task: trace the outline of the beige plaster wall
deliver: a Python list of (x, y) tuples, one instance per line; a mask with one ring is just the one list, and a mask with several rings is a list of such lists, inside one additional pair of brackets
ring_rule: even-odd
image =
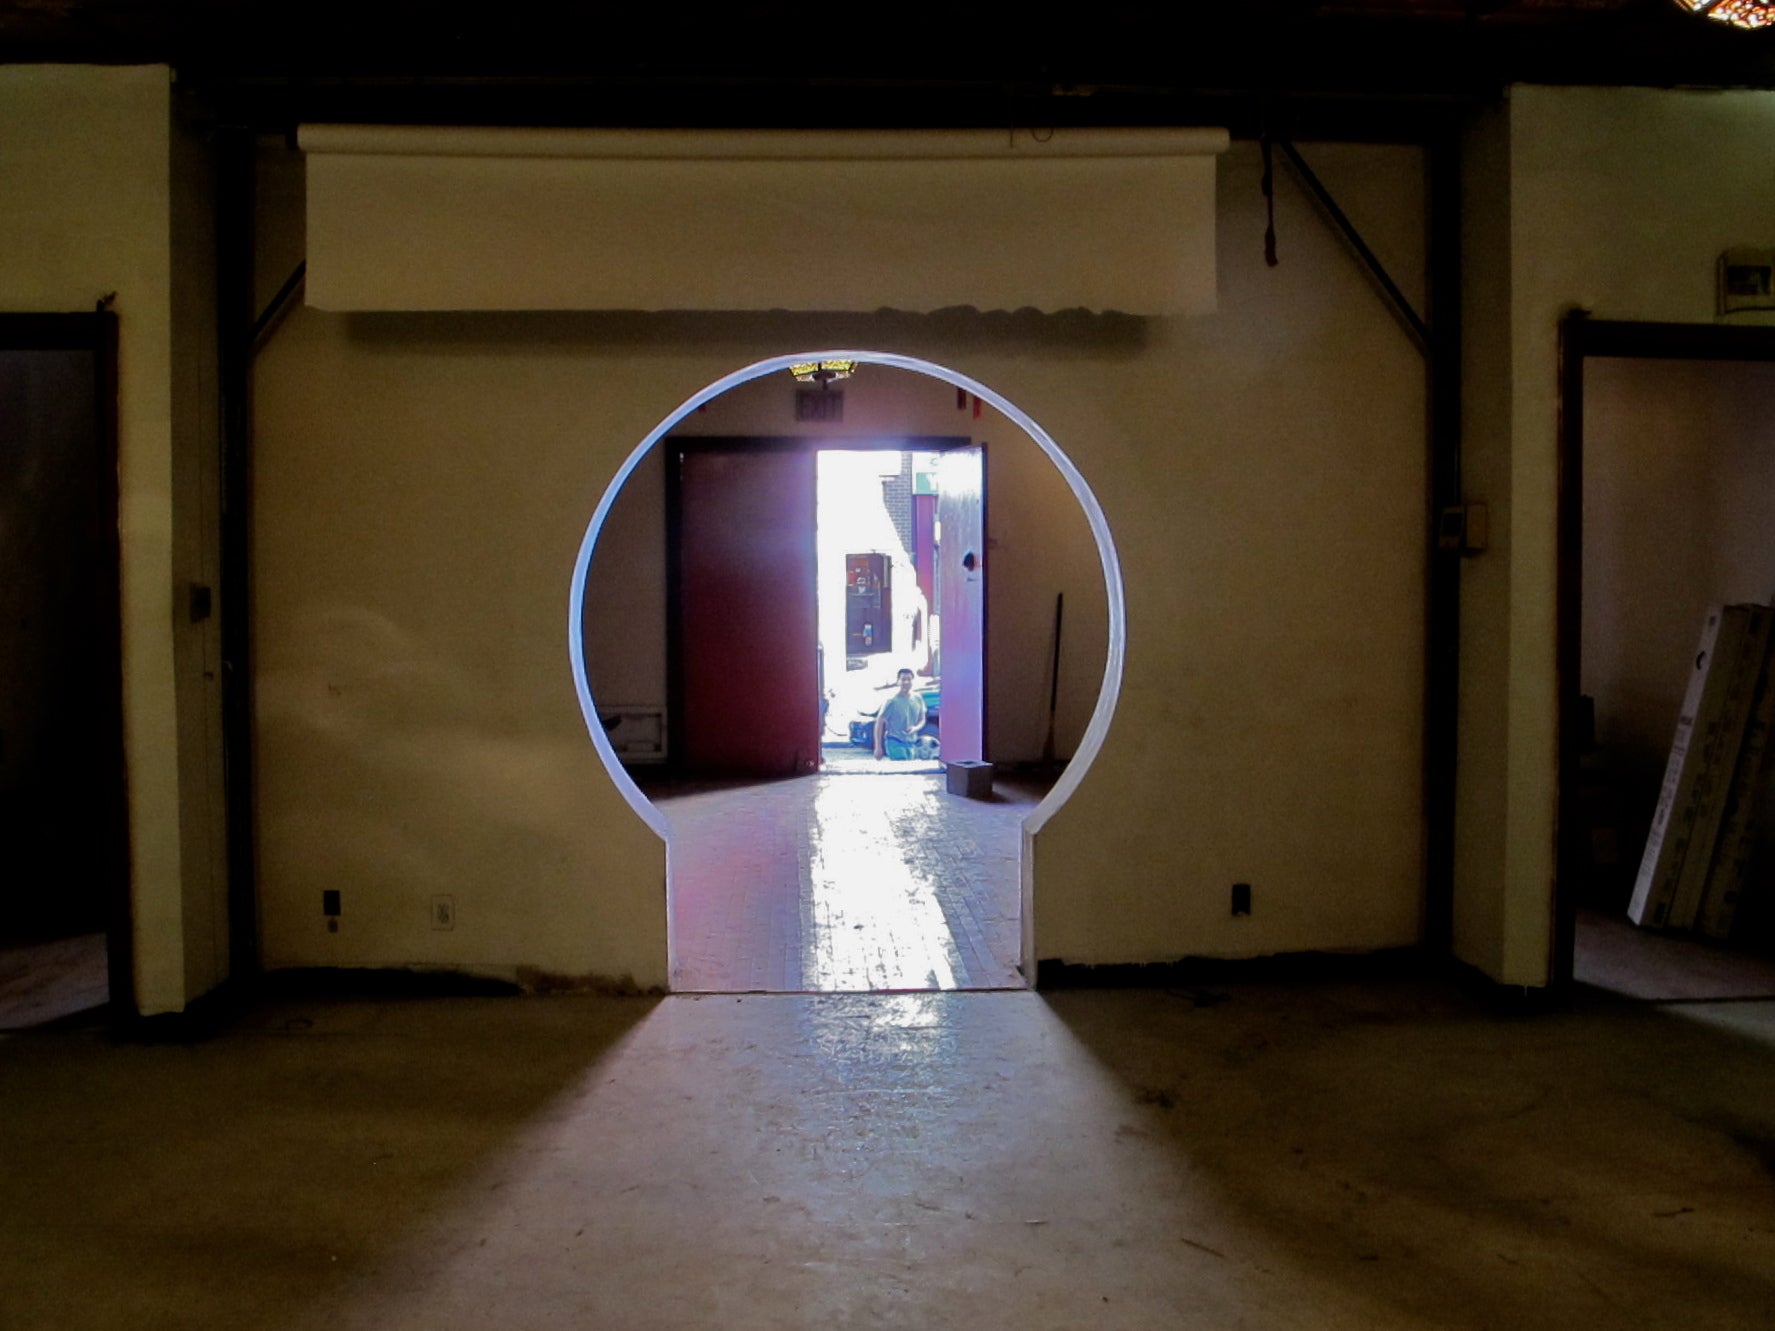
[[(784, 372), (739, 386), (694, 413), (673, 431), (679, 436), (808, 437), (834, 441), (920, 435), (969, 439), (984, 444), (987, 458), (988, 584), (988, 756), (1000, 764), (1039, 761), (1045, 746), (1055, 595), (1066, 595), (1066, 612), (1055, 729), (1055, 753), (1067, 758), (1075, 751), (1101, 690), (1107, 647), (1107, 602), (1103, 567), (1084, 512), (1052, 461), (1016, 424), (985, 402), (978, 418), (948, 382), (905, 369), (872, 365), (845, 383), (845, 421), (823, 425), (794, 421), (794, 381)], [(656, 449), (631, 476), (600, 535), (587, 585), (587, 667), (595, 699), (611, 704), (664, 703), (666, 689), (663, 476)]]
[(5, 66), (0, 71), (0, 309), (17, 312), (90, 312), (99, 298), (115, 291), (120, 333), (119, 419), (125, 720), (138, 1006), (147, 1014), (180, 1009), (189, 995), (185, 955), (179, 754), (180, 720), (175, 684), (173, 604), (176, 563), (173, 509), (170, 96), (169, 73), (162, 67)]
[[(1411, 943), (1419, 928), (1423, 408), (1422, 364), (1352, 261), (1285, 179), (1279, 204), (1283, 265), (1264, 267), (1256, 150), (1240, 144), (1221, 163), (1220, 314), (1171, 322), (1087, 315), (357, 315), (296, 311), (258, 363), (256, 507), (262, 889), (268, 964), (446, 964), (499, 972), (530, 964), (579, 976), (664, 982), (663, 847), (618, 794), (587, 739), (566, 662), (568, 582), (588, 518), (629, 449), (680, 403), (717, 378), (771, 354), (842, 346), (912, 354), (972, 376), (1030, 412), (1075, 463), (1103, 506), (1127, 582), (1126, 668), (1120, 705), (1095, 764), (1033, 840), (1037, 955), (1093, 963)], [(1408, 149), (1311, 149), (1316, 168), (1378, 237), (1395, 272), (1421, 273), (1421, 163)], [(426, 902), (438, 890), (457, 895), (456, 930), (431, 931)], [(1226, 897), (1234, 879), (1254, 884), (1255, 914), (1232, 920)], [(324, 929), (320, 891), (343, 890), (341, 930)]]
[(668, 688), (665, 452), (656, 446), (640, 461), (617, 495), (601, 529), (586, 582), (584, 614), (588, 683), (600, 706), (666, 708)]
[[(1557, 332), (1560, 316), (1578, 306), (1600, 318), (1708, 323), (1714, 320), (1713, 271), (1718, 252), (1733, 245), (1766, 244), (1775, 198), (1775, 93), (1519, 87), (1509, 97), (1504, 187), (1509, 201), (1508, 266), (1489, 269), (1490, 281), (1509, 282), (1509, 316), (1470, 326), (1469, 334), (1504, 339), (1508, 378), (1507, 461), (1487, 436), (1495, 417), (1468, 441), (1469, 497), (1492, 499), (1493, 549), (1471, 576), (1463, 608), (1463, 685), (1461, 856), (1456, 875), (1460, 953), (1509, 985), (1541, 985), (1549, 977), (1556, 775), (1555, 554), (1557, 497)], [(1474, 493), (1474, 481), (1508, 486), (1507, 498)], [(1485, 726), (1501, 726), (1503, 749), (1491, 753)], [(1489, 271), (1468, 257), (1471, 279), (1482, 283)], [(1748, 315), (1731, 321), (1767, 321), (1768, 315)]]
[(1108, 643), (1108, 609), (1103, 565), (1084, 513), (1059, 470), (1022, 430), (989, 408), (974, 425), (975, 439), (986, 441), (987, 605), (987, 759), (1004, 764), (1040, 762), (1047, 744), (1050, 683), (1054, 676), (1053, 641), (1056, 596), (1065, 597), (1051, 750), (1056, 758), (1069, 759), (1075, 754), (1102, 690)]
[[(1037, 956), (1093, 962), (1156, 960), (1181, 954), (1240, 956), (1301, 949), (1364, 949), (1416, 941), (1420, 915), (1423, 365), (1361, 273), (1284, 172), (1278, 172), (1279, 267), (1265, 268), (1256, 151), (1238, 143), (1222, 162), (1219, 249), (1220, 313), (1210, 319), (1151, 326), (1122, 364), (1053, 366), (1027, 407), (1039, 421), (1068, 411), (1061, 438), (1101, 498), (1120, 549), (1128, 596), (1127, 676), (1110, 738), (1084, 785), (1035, 842)], [(1410, 294), (1422, 293), (1422, 163), (1412, 150), (1305, 145), (1305, 155)], [(1232, 882), (1253, 884), (1253, 916), (1229, 917)]]

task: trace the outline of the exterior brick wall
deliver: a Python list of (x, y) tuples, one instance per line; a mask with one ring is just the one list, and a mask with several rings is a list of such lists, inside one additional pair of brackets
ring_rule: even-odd
[(898, 535), (903, 549), (909, 552), (913, 549), (912, 496), (912, 453), (902, 451), (900, 475), (883, 479), (883, 502)]

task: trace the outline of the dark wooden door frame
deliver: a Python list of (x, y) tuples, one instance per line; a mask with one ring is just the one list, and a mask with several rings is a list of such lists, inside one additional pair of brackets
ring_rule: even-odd
[[(680, 620), (682, 587), (679, 473), (673, 461), (680, 454), (699, 451), (872, 451), (941, 452), (952, 448), (972, 446), (976, 441), (966, 436), (870, 436), (854, 438), (819, 436), (665, 436), (654, 446), (664, 451), (665, 483), (667, 709), (667, 771), (682, 772), (683, 744), (683, 677)], [(986, 720), (986, 700), (982, 699), (982, 727)], [(982, 656), (986, 650), (983, 632)]]
[(100, 702), (107, 728), (119, 741), (103, 772), (94, 773), (91, 815), (95, 831), (110, 847), (106, 888), (107, 954), (110, 1011), (115, 1022), (127, 1022), (135, 1016), (134, 941), (123, 707), (121, 569), (118, 475), (118, 328), (116, 314), (103, 309), (92, 313), (0, 314), (0, 351), (87, 351), (93, 356), (94, 425), (100, 483), (96, 509), (91, 515), (91, 528), (101, 545), (99, 595), (112, 629), (101, 645), (103, 674), (117, 685)]
[(1556, 864), (1553, 891), (1553, 943), (1550, 986), (1568, 994), (1572, 983), (1576, 939), (1577, 891), (1583, 860), (1583, 829), (1572, 812), (1579, 808), (1578, 789), (1581, 739), (1579, 721), (1581, 684), (1585, 367), (1587, 358), (1775, 362), (1775, 326), (1736, 326), (1597, 320), (1578, 309), (1561, 320), (1559, 342), (1558, 478), (1556, 580), (1557, 771)]

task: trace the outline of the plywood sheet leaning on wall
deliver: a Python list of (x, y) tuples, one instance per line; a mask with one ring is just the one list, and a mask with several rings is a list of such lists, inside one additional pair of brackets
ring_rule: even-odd
[[(1729, 790), (1720, 831), (1696, 923), (1699, 933), (1722, 941), (1733, 933), (1757, 839), (1757, 815), (1761, 808), (1768, 775), (1771, 729), (1775, 727), (1775, 680), (1772, 676), (1770, 651), (1764, 652), (1752, 711)], [(1771, 633), (1770, 646), (1775, 648), (1775, 633)]]
[(1629, 907), (1629, 919), (1642, 926), (1688, 928), (1695, 922), (1725, 807), (1727, 792), (1742, 743), (1770, 634), (1770, 610), (1757, 606), (1718, 606), (1707, 615), (1679, 717), (1664, 780)]

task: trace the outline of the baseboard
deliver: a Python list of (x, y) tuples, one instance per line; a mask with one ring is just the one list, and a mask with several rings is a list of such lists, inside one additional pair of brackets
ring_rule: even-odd
[(1407, 947), (1357, 953), (1295, 952), (1244, 958), (1187, 957), (1165, 962), (1141, 963), (1081, 964), (1053, 958), (1037, 961), (1037, 989), (1120, 988), (1173, 988), (1222, 983), (1290, 983), (1427, 977), (1436, 974), (1437, 967), (1419, 948)]
[(514, 981), (446, 969), (394, 967), (316, 967), (273, 970), (260, 976), (254, 986), (254, 997), (275, 999), (352, 998), (506, 997), (520, 995), (524, 990)]
[(1552, 986), (1527, 986), (1502, 984), (1471, 963), (1450, 959), (1444, 963), (1445, 971), (1458, 988), (1495, 1013), (1504, 1016), (1534, 1016), (1569, 1005), (1569, 995)]
[(237, 982), (227, 981), (189, 1003), (181, 1011), (144, 1015), (133, 1013), (116, 1013), (112, 1032), (120, 1039), (133, 1042), (178, 1044), (199, 1042), (215, 1035), (233, 1019), (243, 1005), (245, 986)]

